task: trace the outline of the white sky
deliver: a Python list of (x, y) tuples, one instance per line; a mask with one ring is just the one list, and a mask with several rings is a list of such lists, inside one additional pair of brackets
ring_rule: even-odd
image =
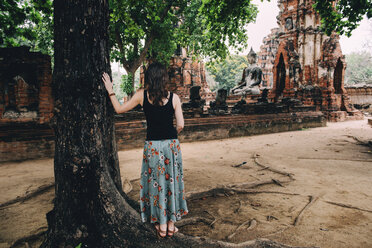
[[(272, 28), (278, 27), (276, 17), (279, 13), (279, 9), (277, 5), (277, 0), (266, 1), (262, 2), (259, 0), (253, 0), (252, 2), (257, 5), (259, 12), (256, 19), (256, 23), (248, 24), (248, 34), (249, 38), (248, 43), (248, 47), (242, 54), (247, 54), (252, 46), (257, 53), (262, 43), (263, 38), (269, 34)], [(340, 40), (342, 50), (345, 55), (354, 51), (359, 51), (363, 50), (363, 46), (367, 41), (372, 40), (372, 22), (365, 18), (361, 23), (359, 27), (352, 32), (352, 36), (348, 39), (346, 36), (342, 36)]]

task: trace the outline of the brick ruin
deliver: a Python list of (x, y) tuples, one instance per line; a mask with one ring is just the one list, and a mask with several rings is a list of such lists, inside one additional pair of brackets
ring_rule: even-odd
[(20, 47), (16, 48), (0, 48), (0, 124), (19, 122), (27, 122), (44, 123), (48, 122), (52, 116), (53, 102), (51, 94), (51, 81), (52, 77), (51, 70), (51, 63), (50, 56), (34, 52), (29, 52), (29, 48), (25, 47)]
[(263, 74), (262, 76), (262, 80), (261, 87), (268, 88), (272, 89), (273, 85), (273, 67), (279, 43), (278, 39), (279, 29), (280, 28), (273, 28), (272, 30), (271, 28), (271, 33), (263, 39), (263, 43), (260, 48), (260, 50), (258, 53), (258, 60), (257, 64), (261, 66)]
[(54, 140), (53, 131), (48, 124), (52, 116), (53, 102), (51, 91), (52, 72), (51, 67), (51, 60), (50, 56), (35, 52), (30, 52), (28, 47), (19, 47), (15, 48), (0, 48), (0, 161), (17, 160), (42, 157), (53, 155), (54, 149)]
[(320, 17), (312, 7), (313, 0), (279, 0), (278, 4), (280, 11), (277, 18), (279, 26), (278, 41), (278, 46), (277, 51), (273, 65), (273, 87), (270, 96), (275, 102), (279, 102), (284, 98), (293, 98), (301, 100), (304, 105), (309, 105), (316, 106), (317, 109), (327, 114), (329, 120), (359, 119), (363, 117), (360, 112), (355, 110), (351, 104), (347, 92), (344, 87), (344, 77), (346, 65), (345, 58), (342, 53), (339, 41), (339, 36), (335, 33), (329, 36), (323, 33), (320, 28)]
[(372, 116), (372, 85), (356, 85), (344, 86), (347, 91), (351, 101), (356, 109), (358, 109), (363, 112), (368, 113)]
[[(178, 48), (174, 55), (171, 59), (168, 68), (169, 80), (169, 90), (175, 93), (180, 97), (182, 102), (185, 103), (190, 100), (190, 88), (193, 86), (200, 86), (200, 96), (207, 102), (209, 102), (215, 98), (215, 93), (211, 92), (206, 80), (205, 67), (204, 63), (196, 59), (193, 60), (191, 56), (187, 55), (187, 49), (179, 47)], [(140, 73), (140, 81), (143, 86), (144, 80), (144, 73), (145, 67), (142, 65)]]

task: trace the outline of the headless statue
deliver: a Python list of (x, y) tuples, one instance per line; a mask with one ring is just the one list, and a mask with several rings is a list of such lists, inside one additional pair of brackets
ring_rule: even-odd
[(262, 69), (256, 65), (256, 60), (257, 56), (251, 47), (251, 50), (248, 55), (248, 63), (251, 65), (243, 70), (242, 81), (230, 91), (234, 95), (259, 95), (260, 93), (259, 85), (260, 85), (262, 78)]

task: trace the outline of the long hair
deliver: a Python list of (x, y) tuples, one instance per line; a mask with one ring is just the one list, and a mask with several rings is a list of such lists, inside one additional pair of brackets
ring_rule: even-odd
[(164, 105), (162, 99), (167, 97), (168, 96), (168, 92), (166, 87), (169, 79), (169, 77), (166, 69), (165, 66), (160, 63), (156, 62), (153, 62), (147, 69), (145, 73), (145, 77), (144, 88), (148, 91), (149, 95), (149, 98), (155, 106), (160, 106)]

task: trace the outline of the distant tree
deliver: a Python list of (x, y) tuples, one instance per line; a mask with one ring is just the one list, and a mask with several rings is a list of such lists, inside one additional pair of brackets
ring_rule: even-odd
[(331, 34), (333, 30), (340, 34), (344, 34), (349, 37), (351, 36), (351, 32), (357, 27), (366, 14), (368, 18), (372, 18), (372, 0), (315, 0), (314, 9), (320, 14), (322, 21), (322, 26), (324, 30), (327, 34)]
[(372, 54), (365, 51), (361, 52), (355, 52), (346, 55), (346, 60), (347, 66), (345, 78), (345, 84), (349, 85), (360, 84), (372, 84)]
[(0, 1), (0, 47), (30, 46), (32, 51), (39, 51), (45, 54), (53, 55), (53, 20), (52, 15), (53, 13), (52, 0), (22, 0), (18, 1), (12, 0), (7, 0), (3, 1)]
[(234, 55), (230, 55), (226, 59), (219, 62), (207, 63), (207, 69), (217, 83), (216, 88), (223, 88), (229, 91), (240, 82), (242, 77), (243, 69), (248, 66), (248, 62), (246, 56)]

